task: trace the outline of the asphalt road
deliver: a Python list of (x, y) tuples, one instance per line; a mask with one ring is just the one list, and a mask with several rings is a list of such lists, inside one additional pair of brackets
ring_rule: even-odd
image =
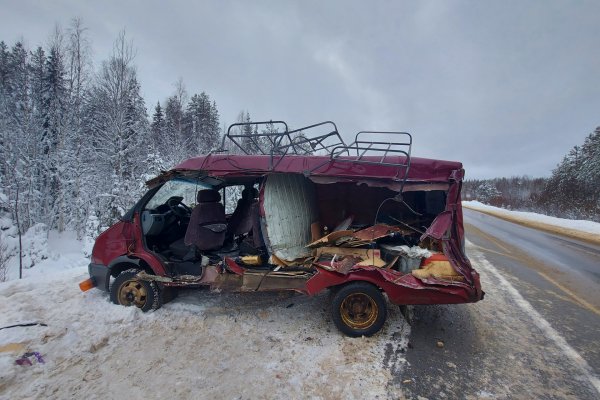
[[(475, 211), (465, 210), (467, 253), (474, 267), (480, 272), (486, 297), (483, 301), (474, 304), (439, 306), (416, 306), (408, 345), (393, 347), (393, 340), (384, 364), (394, 375), (393, 385), (401, 389), (403, 397), (419, 399), (460, 398), (472, 399), (487, 398), (600, 399), (600, 272), (600, 247), (587, 243), (521, 226)], [(442, 342), (444, 347), (438, 347), (437, 342)]]

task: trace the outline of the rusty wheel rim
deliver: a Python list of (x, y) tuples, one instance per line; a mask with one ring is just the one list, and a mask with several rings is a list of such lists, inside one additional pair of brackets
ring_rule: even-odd
[(147, 298), (147, 291), (145, 286), (137, 280), (128, 280), (123, 283), (119, 288), (119, 304), (126, 306), (135, 306), (141, 308), (146, 304)]
[(378, 307), (375, 301), (368, 295), (364, 293), (355, 293), (346, 297), (340, 305), (340, 312), (342, 320), (345, 324), (353, 329), (366, 329), (372, 326), (376, 321), (378, 314)]

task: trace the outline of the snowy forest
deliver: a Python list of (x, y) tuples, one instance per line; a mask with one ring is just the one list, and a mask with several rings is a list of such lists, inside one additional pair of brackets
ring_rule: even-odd
[(26, 49), (20, 41), (10, 47), (4, 42), (0, 42), (0, 184), (3, 193), (2, 208), (11, 210), (14, 219), (18, 218), (23, 231), (37, 223), (59, 231), (75, 230), (81, 238), (86, 232), (92, 233), (124, 213), (140, 195), (144, 179), (191, 155), (208, 151), (217, 146), (220, 134), (219, 115), (216, 104), (206, 93), (194, 94), (189, 99), (181, 79), (176, 85), (175, 93), (156, 106), (150, 122), (137, 78), (134, 60), (135, 50), (123, 32), (115, 41), (112, 55), (94, 70), (91, 60), (91, 49), (81, 22), (75, 19), (64, 33), (58, 27), (50, 39), (48, 48)]
[[(134, 46), (123, 31), (115, 40), (112, 52), (99, 66), (92, 63), (92, 50), (85, 26), (75, 18), (66, 29), (56, 28), (45, 46), (29, 50), (21, 40), (11, 45), (0, 40), (0, 259), (13, 256), (16, 235), (29, 231), (74, 231), (79, 239), (94, 237), (127, 211), (145, 190), (145, 181), (188, 157), (214, 150), (220, 143), (221, 131), (217, 104), (204, 92), (189, 96), (181, 79), (176, 81), (173, 92), (165, 99), (154, 104), (150, 117), (141, 93), (136, 71)], [(241, 112), (238, 121), (250, 121), (249, 112)]]
[(600, 127), (588, 135), (581, 146), (574, 146), (552, 172), (551, 178), (534, 178), (524, 177), (498, 178), (487, 180), (467, 180), (464, 184), (462, 195), (464, 200), (477, 200), (484, 203), (500, 207), (538, 212), (562, 218), (591, 220), (600, 222)]

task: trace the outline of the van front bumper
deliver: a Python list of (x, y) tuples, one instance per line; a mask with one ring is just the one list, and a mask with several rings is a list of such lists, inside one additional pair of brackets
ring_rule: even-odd
[(88, 267), (89, 274), (91, 279), (93, 280), (96, 287), (104, 291), (109, 291), (110, 275), (110, 271), (108, 267), (102, 264), (98, 264), (90, 263)]

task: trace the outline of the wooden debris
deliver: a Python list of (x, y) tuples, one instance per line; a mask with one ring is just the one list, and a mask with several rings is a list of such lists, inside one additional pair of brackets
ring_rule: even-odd
[(319, 257), (325, 254), (342, 256), (354, 256), (359, 257), (362, 259), (373, 258), (374, 256), (381, 257), (380, 249), (358, 249), (354, 248), (338, 247), (327, 246), (316, 249), (316, 256)]
[(355, 265), (360, 266), (374, 266), (380, 268), (384, 267), (386, 264), (386, 262), (378, 256), (373, 256), (375, 257), (368, 258), (357, 264)]
[(21, 353), (25, 351), (25, 343), (10, 343), (0, 346), (0, 353)]
[(345, 236), (352, 236), (353, 232), (354, 231), (348, 230), (344, 231), (338, 231), (332, 232), (318, 240), (311, 243), (305, 247), (313, 248), (328, 244), (335, 243), (335, 241)]
[[(348, 258), (352, 258), (354, 262), (359, 261), (353, 265), (361, 266), (369, 266), (382, 267), (386, 265), (386, 262), (381, 257), (381, 253), (379, 249), (361, 249), (341, 247), (321, 247), (316, 250), (316, 254), (317, 258), (321, 257), (324, 255), (330, 255), (335, 257), (339, 257), (344, 259)], [(331, 263), (331, 268), (340, 272), (334, 259)], [(316, 265), (323, 267), (320, 263)], [(346, 263), (344, 263), (344, 268), (346, 267)]]
[(307, 263), (312, 257), (304, 258), (300, 258), (293, 260), (286, 260), (276, 256), (275, 254), (272, 254), (269, 259), (269, 263), (275, 265), (277, 265), (283, 267), (300, 266)]

